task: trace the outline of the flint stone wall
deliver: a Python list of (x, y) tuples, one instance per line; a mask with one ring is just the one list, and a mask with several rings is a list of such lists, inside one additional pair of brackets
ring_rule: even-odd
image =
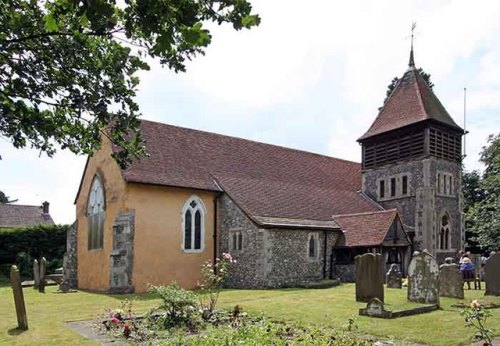
[(76, 220), (67, 231), (67, 240), (65, 258), (63, 271), (65, 279), (67, 279), (68, 283), (71, 288), (78, 288), (78, 269), (77, 246), (77, 241), (78, 223)]
[[(267, 229), (261, 228), (251, 221), (235, 203), (224, 193), (219, 199), (220, 233), (220, 252), (230, 253), (237, 260), (237, 264), (232, 267), (225, 283), (227, 287), (241, 288), (288, 287), (299, 285), (305, 282), (319, 280), (329, 276), (330, 270), (330, 261), (331, 249), (336, 242), (338, 235), (330, 231), (314, 231), (303, 229)], [(311, 233), (317, 234), (318, 240), (318, 256), (314, 259), (308, 258), (308, 240)], [(241, 232), (243, 239), (242, 250), (230, 250), (230, 239), (232, 232)], [(325, 232), (326, 233), (326, 260), (325, 262)]]

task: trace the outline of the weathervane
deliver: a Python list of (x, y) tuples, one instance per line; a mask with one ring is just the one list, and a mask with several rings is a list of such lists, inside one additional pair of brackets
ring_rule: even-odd
[(410, 54), (409, 67), (415, 67), (414, 58), (413, 47), (414, 35), (414, 31), (416, 27), (416, 22), (414, 22), (412, 23), (411, 32), (411, 49)]

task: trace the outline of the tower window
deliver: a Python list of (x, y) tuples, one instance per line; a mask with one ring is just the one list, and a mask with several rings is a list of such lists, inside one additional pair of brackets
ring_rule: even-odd
[(404, 175), (403, 177), (402, 175), (402, 193), (403, 195), (407, 195), (408, 193), (408, 176)]
[(450, 176), (452, 175), (448, 176), (449, 182), (448, 186), (449, 190), (449, 195), (452, 195), (452, 176)]
[(391, 187), (390, 185), (391, 191), (391, 197), (397, 196), (396, 195), (396, 178), (391, 178)]
[(380, 198), (384, 198), (385, 196), (385, 180), (380, 180), (379, 183), (379, 194)]
[(447, 182), (447, 178), (449, 178), (445, 175), (443, 175), (443, 189), (444, 194), (447, 194), (448, 193)]
[(437, 185), (438, 193), (441, 193), (441, 174), (438, 173), (437, 178)]
[(451, 240), (450, 242), (451, 230), (450, 219), (448, 213), (445, 213), (442, 217), (440, 221), (439, 241), (438, 248), (442, 250), (447, 250), (451, 248)]

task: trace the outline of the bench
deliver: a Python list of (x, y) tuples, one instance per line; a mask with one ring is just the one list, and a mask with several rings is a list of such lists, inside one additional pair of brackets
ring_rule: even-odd
[(474, 289), (481, 289), (481, 281), (479, 275), (476, 275), (475, 270), (462, 270), (463, 280), (466, 284), (467, 282), (468, 289), (472, 289), (470, 287), (470, 283), (473, 282), (474, 284)]

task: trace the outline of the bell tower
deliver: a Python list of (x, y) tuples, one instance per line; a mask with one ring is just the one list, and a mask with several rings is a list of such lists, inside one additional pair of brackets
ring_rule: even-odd
[(412, 43), (408, 68), (393, 90), (370, 127), (358, 140), (362, 147), (363, 192), (385, 208), (397, 208), (410, 235), (414, 237), (414, 247), (421, 250), (426, 249), (435, 256), (441, 264), (445, 257), (452, 256), (463, 247), (464, 237), (464, 222), (462, 212), (461, 174), (461, 138), (464, 132), (455, 122), (432, 91), (415, 66), (413, 47)]

